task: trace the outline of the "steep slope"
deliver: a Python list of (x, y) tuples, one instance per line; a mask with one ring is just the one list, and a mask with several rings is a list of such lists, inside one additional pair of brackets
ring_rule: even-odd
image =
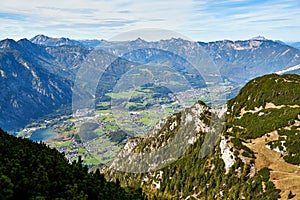
[(87, 58), (91, 52), (93, 50), (90, 48), (86, 48), (81, 46), (75, 45), (63, 45), (59, 46), (47, 46), (43, 47), (48, 54), (55, 59), (56, 62), (58, 63), (53, 70), (61, 76), (74, 82), (77, 73), (79, 68), (80, 68)]
[(82, 166), (82, 162), (80, 158), (77, 162), (70, 164), (64, 156), (56, 150), (50, 148), (43, 144), (38, 144), (26, 139), (16, 138), (4, 132), (0, 129), (0, 199), (12, 200), (23, 199), (88, 199), (92, 200), (101, 199), (143, 199), (142, 194), (140, 190), (135, 191), (122, 188), (118, 183), (105, 181), (104, 176), (97, 171), (96, 173), (88, 173), (87, 167)]
[[(2, 101), (0, 99), (0, 113), (1, 117), (0, 124), (5, 130), (11, 131), (16, 130), (39, 118), (52, 113), (64, 106), (63, 112), (70, 112), (70, 105), (72, 96), (71, 87), (72, 87), (78, 70), (82, 65), (92, 50), (81, 46), (72, 46), (68, 45), (56, 46), (45, 46), (35, 44), (26, 39), (16, 41), (8, 39), (0, 42), (0, 76)], [(52, 115), (56, 117), (57, 113)]]
[[(212, 117), (215, 111), (202, 103), (197, 103), (193, 107), (166, 119), (162, 125), (157, 127), (145, 138), (134, 138), (128, 141), (120, 155), (107, 167), (102, 168), (108, 178), (114, 181), (117, 177), (124, 186), (142, 186), (149, 199), (276, 199), (280, 198), (285, 199), (300, 196), (299, 186), (300, 182), (299, 166), (300, 140), (299, 136), (300, 116), (300, 97), (299, 93), (300, 75), (277, 75), (273, 74), (257, 78), (251, 81), (240, 91), (238, 96), (228, 102), (227, 116), (222, 134), (215, 135), (216, 126), (211, 127), (208, 125), (214, 121)], [(151, 152), (156, 153), (175, 140), (179, 145), (175, 146), (173, 151), (183, 153), (175, 159), (162, 155), (152, 163), (147, 160), (137, 159), (139, 153), (144, 156)], [(176, 140), (177, 136), (184, 133), (188, 137), (180, 138), (190, 144), (186, 149), (183, 141)], [(137, 174), (145, 162), (148, 170)], [(190, 123), (185, 123), (188, 115), (192, 115)], [(197, 107), (202, 107), (198, 111), (196, 115), (192, 111)], [(197, 135), (193, 139), (189, 138), (191, 132)], [(196, 126), (203, 127), (198, 131), (190, 131), (197, 130)], [(129, 165), (132, 161), (137, 165)], [(176, 124), (175, 129), (171, 124)], [(173, 162), (168, 162), (170, 158)]]
[(51, 73), (49, 67), (57, 64), (51, 56), (42, 48), (24, 39), (17, 42), (10, 40), (3, 40), (0, 44), (0, 73), (1, 71), (0, 82), (1, 99), (0, 106), (0, 126), (7, 130), (11, 130), (19, 128), (25, 125), (32, 120), (44, 115), (50, 113), (64, 105), (69, 103), (71, 95), (70, 82), (61, 78), (55, 74)]

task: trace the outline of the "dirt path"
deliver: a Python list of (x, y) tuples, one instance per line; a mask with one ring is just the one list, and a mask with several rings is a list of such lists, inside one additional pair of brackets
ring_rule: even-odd
[(283, 158), (280, 153), (274, 151), (265, 147), (267, 142), (277, 140), (279, 136), (276, 131), (271, 133), (269, 133), (270, 137), (263, 136), (263, 137), (255, 139), (248, 143), (243, 143), (248, 147), (254, 151), (256, 156), (255, 165), (257, 171), (262, 168), (267, 167), (271, 169), (270, 180), (275, 184), (276, 188), (281, 190), (280, 196), (281, 194), (281, 199), (288, 199), (289, 190), (296, 195), (292, 200), (300, 199), (300, 166), (290, 164), (285, 162)]

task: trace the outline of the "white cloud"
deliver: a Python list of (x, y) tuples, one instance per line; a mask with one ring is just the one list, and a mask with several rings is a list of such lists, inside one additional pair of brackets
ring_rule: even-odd
[[(16, 38), (31, 37), (38, 33), (51, 34), (50, 36), (63, 36), (77, 38), (102, 38), (107, 39), (122, 32), (141, 28), (160, 28), (174, 30), (186, 35), (191, 38), (204, 41), (228, 38), (229, 39), (242, 39), (256, 35), (266, 34), (267, 36), (280, 38), (273, 38), (285, 40), (292, 38), (295, 40), (299, 39), (300, 31), (295, 28), (295, 25), (299, 24), (300, 14), (300, 5), (298, 0), (270, 0), (264, 1), (260, 0), (256, 1), (246, 0), (222, 0), (218, 1), (208, 0), (195, 1), (191, 0), (160, 1), (160, 0), (149, 1), (131, 0), (132, 1), (122, 0), (111, 1), (105, 0), (69, 0), (65, 1), (57, 0), (47, 0), (43, 1), (33, 0), (22, 1), (16, 0), (3, 0), (1, 3), (0, 13), (1, 29), (0, 38), (14, 37)], [(291, 27), (294, 26), (293, 31), (282, 30), (282, 34), (280, 34), (280, 27)], [(20, 17), (24, 17), (21, 21)]]

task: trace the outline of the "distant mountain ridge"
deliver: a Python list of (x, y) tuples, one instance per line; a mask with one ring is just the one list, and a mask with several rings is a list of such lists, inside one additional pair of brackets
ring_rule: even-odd
[(71, 46), (76, 45), (80, 45), (81, 43), (75, 40), (70, 40), (72, 39), (61, 37), (63, 38), (54, 38), (43, 35), (37, 35), (29, 40), (31, 41), (31, 42), (39, 45), (48, 46), (56, 46), (69, 45)]
[(211, 69), (216, 69), (222, 77), (239, 84), (244, 84), (255, 77), (270, 73), (274, 73), (279, 70), (284, 69), (300, 64), (300, 51), (281, 42), (269, 40), (261, 36), (242, 41), (241, 40), (235, 41), (225, 40), (205, 43), (203, 42), (198, 42), (198, 45), (194, 42), (174, 38), (167, 40), (163, 40), (155, 42), (148, 42), (139, 38), (132, 41), (117, 42), (103, 41), (98, 47), (103, 49), (118, 56), (121, 56), (125, 53), (140, 49), (150, 48), (154, 48), (172, 52), (184, 58), (188, 58), (193, 65), (199, 66), (200, 72), (203, 75), (207, 76), (212, 73)]
[(295, 48), (300, 49), (300, 42), (288, 42), (287, 44)]
[(80, 45), (86, 47), (95, 47), (101, 44), (102, 40), (95, 40), (97, 39), (89, 40), (75, 40), (63, 37), (59, 38), (50, 37), (40, 34), (41, 35), (37, 35), (30, 39), (31, 42), (39, 45), (48, 46), (61, 46), (66, 45), (71, 46)]
[(283, 44), (270, 40), (265, 39), (263, 40), (252, 39), (244, 41), (229, 41), (227, 40), (214, 42), (204, 43), (199, 43), (209, 54), (213, 60), (219, 68), (222, 75), (223, 76), (230, 79), (231, 81), (239, 83), (244, 83), (255, 77), (260, 76), (264, 74), (274, 73), (279, 70), (288, 68), (296, 65), (300, 63), (300, 54), (299, 50)]

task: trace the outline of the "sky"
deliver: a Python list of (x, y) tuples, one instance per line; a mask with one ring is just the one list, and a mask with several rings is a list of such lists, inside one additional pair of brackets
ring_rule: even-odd
[(149, 28), (156, 30), (164, 29), (180, 34), (194, 41), (213, 41), (226, 39), (233, 40), (239, 40), (248, 39), (260, 35), (272, 40), (293, 41), (300, 41), (300, 0), (197, 0), (153, 0), (149, 1), (137, 0), (30, 0), (23, 1), (21, 0), (1, 0), (0, 15), (0, 39), (10, 38), (14, 39), (31, 38), (38, 34), (42, 34), (54, 37), (66, 37), (74, 39), (109, 39), (114, 38), (127, 32), (141, 29), (146, 30)]

